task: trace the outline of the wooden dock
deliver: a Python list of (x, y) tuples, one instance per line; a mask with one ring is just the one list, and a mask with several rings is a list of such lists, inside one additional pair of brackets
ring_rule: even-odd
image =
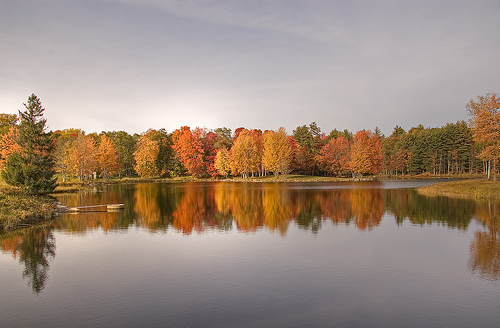
[(125, 204), (104, 204), (100, 205), (95, 205), (83, 206), (73, 207), (59, 206), (58, 209), (63, 212), (74, 212), (72, 213), (81, 212), (93, 212), (97, 211), (102, 212), (107, 212), (120, 211), (124, 209), (125, 208)]

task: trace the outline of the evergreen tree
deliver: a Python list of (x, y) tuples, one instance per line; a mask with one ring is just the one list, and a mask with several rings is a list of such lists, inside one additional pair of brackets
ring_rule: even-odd
[(38, 194), (49, 193), (54, 190), (56, 185), (55, 170), (54, 171), (55, 160), (53, 155), (54, 145), (51, 134), (45, 132), (46, 126), (46, 119), (42, 117), (44, 109), (39, 98), (33, 94), (28, 99), (28, 103), (24, 105), (26, 109), (24, 112), (19, 111), (20, 122), (18, 128), (19, 132), (17, 142), (21, 149), (20, 153), (15, 153), (9, 156), (5, 164), (5, 169), (1, 173), (2, 177), (8, 184), (21, 187), (26, 191), (32, 194)]

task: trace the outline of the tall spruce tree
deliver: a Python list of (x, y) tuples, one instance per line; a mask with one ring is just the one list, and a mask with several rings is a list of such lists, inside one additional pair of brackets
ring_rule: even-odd
[(43, 116), (44, 109), (39, 98), (36, 95), (32, 94), (25, 105), (26, 110), (23, 112), (19, 111), (20, 122), (18, 127), (19, 131), (17, 143), (22, 148), (21, 152), (10, 155), (5, 164), (5, 170), (1, 172), (1, 176), (8, 184), (21, 187), (30, 194), (40, 194), (49, 193), (54, 190), (56, 185), (55, 170), (54, 171), (55, 160), (53, 154), (54, 144), (50, 134), (45, 132), (46, 126), (46, 120)]

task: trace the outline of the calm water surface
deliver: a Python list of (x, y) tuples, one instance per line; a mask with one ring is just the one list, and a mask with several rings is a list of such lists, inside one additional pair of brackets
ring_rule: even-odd
[(499, 203), (420, 197), (413, 188), (432, 181), (388, 182), (326, 184), (189, 183), (161, 184), (136, 184), (109, 186), (95, 192), (60, 196), (59, 201), (68, 206), (120, 203), (127, 204), (122, 212), (92, 212), (62, 215), (52, 223), (30, 229), (0, 235), (0, 327), (288, 327), (500, 327), (500, 236)]

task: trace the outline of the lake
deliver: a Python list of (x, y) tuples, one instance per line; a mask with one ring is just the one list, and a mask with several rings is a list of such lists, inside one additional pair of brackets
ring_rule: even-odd
[(345, 183), (149, 183), (102, 186), (95, 191), (57, 196), (63, 205), (72, 206), (125, 203), (125, 210), (115, 212), (90, 212), (62, 215), (52, 222), (36, 227), (0, 235), (0, 327), (11, 327), (348, 327), (500, 327), (500, 206), (497, 202), (450, 199), (445, 197), (430, 198), (418, 195), (414, 188), (435, 183), (435, 181), (393, 181)]

